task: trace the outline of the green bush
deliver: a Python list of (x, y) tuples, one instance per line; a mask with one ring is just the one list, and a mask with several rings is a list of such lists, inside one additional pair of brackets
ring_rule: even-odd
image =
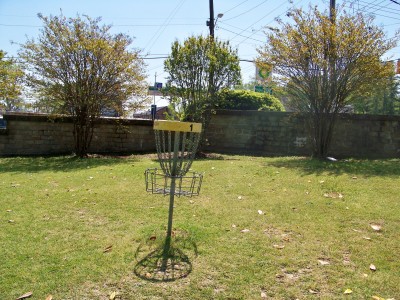
[(283, 111), (285, 110), (283, 106), (277, 98), (272, 95), (264, 93), (259, 93), (247, 90), (223, 90), (218, 93), (218, 103), (217, 108), (221, 109), (242, 110), (251, 110), (274, 111)]

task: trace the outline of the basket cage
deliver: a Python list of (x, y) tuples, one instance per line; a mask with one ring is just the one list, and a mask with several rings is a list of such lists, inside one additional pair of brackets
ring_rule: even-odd
[[(175, 132), (160, 130), (155, 130), (155, 136), (158, 158), (162, 171), (168, 176), (185, 176), (186, 172), (188, 172), (191, 166), (195, 156), (197, 147), (200, 139), (200, 135), (193, 132)], [(174, 153), (176, 150), (175, 164), (174, 166)]]
[[(175, 176), (175, 195), (179, 197), (182, 195), (190, 197), (199, 195), (203, 178), (203, 174), (195, 172), (189, 172), (183, 176)], [(171, 176), (166, 175), (160, 170), (156, 168), (150, 168), (145, 171), (145, 175), (146, 191), (156, 194), (170, 195), (171, 180)]]

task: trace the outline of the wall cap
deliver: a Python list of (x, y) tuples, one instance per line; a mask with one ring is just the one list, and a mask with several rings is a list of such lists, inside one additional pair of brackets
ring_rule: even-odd
[[(33, 113), (19, 112), (6, 112), (3, 116), (4, 119), (8, 121), (20, 121), (43, 122), (66, 123), (73, 123), (73, 117), (68, 115), (54, 114)], [(148, 119), (130, 119), (120, 118), (104, 117), (100, 117), (94, 124), (111, 124), (130, 125), (153, 126), (153, 121)]]
[[(245, 110), (226, 110), (220, 109), (215, 111), (215, 115), (238, 116), (248, 116), (255, 115), (253, 116), (262, 115), (273, 115), (290, 116), (294, 116), (302, 118), (307, 116), (307, 113), (299, 112), (283, 112), (267, 111)], [(359, 120), (378, 121), (400, 121), (400, 115), (379, 115), (363, 114), (359, 114), (339, 113), (337, 116), (338, 119)]]

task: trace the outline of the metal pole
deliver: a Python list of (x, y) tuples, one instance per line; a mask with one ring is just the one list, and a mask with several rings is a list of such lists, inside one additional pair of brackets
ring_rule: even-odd
[(214, 13), (213, 0), (209, 0), (210, 16), (210, 20), (209, 24), (210, 30), (210, 36), (213, 37), (214, 37), (214, 25), (215, 27), (214, 18)]
[(173, 160), (171, 171), (170, 201), (169, 206), (169, 212), (168, 223), (167, 234), (164, 246), (163, 253), (162, 270), (165, 271), (167, 267), (168, 258), (170, 253), (171, 240), (172, 232), (173, 214), (174, 204), (174, 200), (176, 184), (176, 177), (178, 172), (177, 167), (179, 150), (180, 132), (175, 131), (174, 137)]

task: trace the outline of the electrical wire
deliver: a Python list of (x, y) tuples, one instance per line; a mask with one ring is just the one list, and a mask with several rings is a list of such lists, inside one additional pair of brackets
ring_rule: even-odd
[(150, 43), (152, 43), (151, 44), (148, 49), (149, 53), (151, 50), (151, 49), (154, 45), (165, 30), (166, 29), (166, 25), (170, 23), (172, 19), (176, 14), (182, 6), (186, 0), (181, 0), (177, 5), (172, 11), (167, 18), (163, 24), (156, 32), (146, 45), (144, 48), (145, 50)]
[[(112, 25), (112, 27), (151, 27), (170, 26), (200, 26), (204, 24), (202, 23), (170, 23), (168, 24), (120, 24)], [(16, 24), (0, 24), (0, 26), (9, 27), (31, 27), (42, 28), (45, 26), (41, 25), (34, 25)]]
[[(380, 11), (384, 13), (390, 14), (394, 15), (392, 17), (386, 15), (383, 17), (390, 18), (394, 17), (393, 18), (397, 17), (397, 16), (400, 11), (400, 10), (387, 9), (387, 8), (390, 4), (389, 2), (386, 6), (381, 5), (381, 4), (386, 1), (384, 0), (377, 4), (373, 4), (369, 2), (368, 2), (360, 0), (357, 1), (359, 8), (356, 10), (363, 13), (369, 12), (368, 13), (380, 16), (384, 15), (380, 15), (376, 12)], [(352, 8), (351, 6), (350, 4), (350, 8)], [(361, 4), (362, 6), (359, 5)]]
[[(244, 30), (242, 28), (235, 26), (231, 24), (226, 23), (221, 21), (220, 23), (223, 25), (231, 27), (234, 29), (240, 30)], [(254, 32), (254, 30), (250, 31), (249, 30), (245, 30), (245, 32), (249, 34), (253, 34)], [(256, 33), (260, 38), (264, 37), (265, 36), (259, 33)]]
[[(370, 6), (364, 6), (363, 9), (368, 9), (369, 12), (371, 9), (376, 8), (376, 10), (372, 13), (378, 12), (376, 11), (381, 11), (387, 13), (397, 15), (397, 14), (400, 10), (387, 9), (387, 7), (391, 5), (391, 3), (389, 2), (384, 6), (379, 4), (381, 4), (386, 1), (384, 0), (383, 1), (377, 4)], [(357, 1), (360, 2), (366, 5), (369, 4), (366, 2), (361, 0)]]
[[(363, 8), (364, 11), (368, 11), (369, 9), (373, 9), (373, 8), (378, 6), (387, 0), (381, 0), (381, 2), (377, 3), (366, 3), (366, 4)], [(360, 2), (359, 0), (358, 2)]]
[(0, 26), (9, 27), (31, 27), (29, 28), (33, 27), (40, 28), (45, 26), (39, 25), (32, 25), (16, 24), (0, 24)]
[(234, 19), (243, 15), (255, 9), (263, 4), (268, 1), (270, 0), (265, 0), (263, 1), (257, 5), (246, 11), (240, 14), (235, 16), (228, 19), (225, 19), (225, 21), (228, 21)]
[(243, 1), (237, 5), (230, 9), (224, 12), (224, 15), (236, 8), (241, 5), (250, 0), (246, 0), (244, 1)]
[[(259, 40), (252, 38), (249, 37), (241, 34), (242, 33), (237, 33), (228, 29), (224, 28), (220, 26), (219, 28), (226, 31), (231, 33), (236, 34), (235, 37), (238, 36), (244, 37), (248, 39), (255, 40), (253, 41), (261, 42), (263, 43), (264, 41)], [(234, 38), (230, 39), (231, 40)]]
[(197, 26), (204, 25), (201, 23), (171, 23), (167, 24), (161, 24), (163, 25), (157, 24), (127, 24), (113, 25), (113, 27), (148, 27), (171, 26)]
[[(371, 12), (373, 11), (365, 11), (363, 8), (365, 7), (362, 7), (357, 9), (357, 11), (358, 11), (365, 14), (366, 12), (370, 14), (378, 17), (382, 17), (386, 19), (399, 20), (400, 22), (400, 18), (396, 16), (398, 15), (393, 16), (381, 14), (376, 12), (377, 11)], [(349, 8), (353, 8), (345, 4), (344, 6)], [(393, 12), (389, 12), (387, 13), (391, 13)]]
[[(275, 11), (281, 7), (278, 6), (273, 10), (268, 13), (258, 20), (249, 26), (245, 29), (243, 30), (247, 30), (248, 29), (262, 20)], [(247, 37), (239, 43), (242, 43), (248, 39), (252, 36), (257, 32), (261, 30), (260, 28), (259, 30), (255, 31), (249, 36)], [(304, 0), (300, 0), (295, 4), (293, 4), (293, 5), (290, 9), (291, 9), (302, 2)], [(279, 17), (285, 14), (290, 10), (288, 9), (286, 11), (279, 15), (277, 16)], [(271, 23), (272, 21), (264, 25), (265, 26)], [(236, 37), (235, 35), (234, 39)]]

